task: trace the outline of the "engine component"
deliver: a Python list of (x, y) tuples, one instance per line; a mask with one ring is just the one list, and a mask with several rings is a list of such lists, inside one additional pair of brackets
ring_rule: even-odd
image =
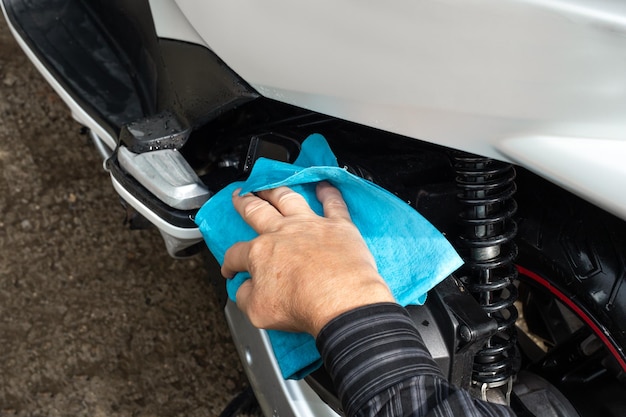
[(518, 208), (513, 197), (516, 190), (514, 169), (511, 165), (487, 158), (465, 155), (456, 157), (455, 170), (457, 174), (456, 182), (460, 191), (458, 197), (462, 207), (460, 218), (462, 228), (460, 235), (461, 254), (465, 261), (462, 280), (481, 305), (484, 312), (498, 322), (498, 332), (488, 340), (475, 357), (472, 376), (473, 388), (483, 399), (509, 404), (513, 378), (517, 368), (516, 333), (514, 325), (518, 315), (514, 302), (518, 296), (514, 282), (518, 274), (513, 264), (517, 251), (513, 239), (518, 228), (512, 217)]

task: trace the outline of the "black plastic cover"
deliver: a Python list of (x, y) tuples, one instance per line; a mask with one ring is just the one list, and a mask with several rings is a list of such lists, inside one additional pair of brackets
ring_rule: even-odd
[(197, 128), (220, 115), (260, 96), (211, 51), (203, 46), (173, 40), (159, 39), (156, 33), (148, 0), (32, 0), (3, 0), (10, 22), (38, 59), (76, 102), (115, 138), (123, 126), (166, 111), (174, 113), (184, 128)]
[(191, 129), (183, 126), (175, 115), (168, 111), (166, 111), (156, 115), (135, 121), (124, 126), (120, 134), (120, 142), (127, 146), (129, 150), (135, 153), (140, 153), (163, 149), (180, 149), (186, 142), (191, 132)]
[(102, 31), (97, 22), (79, 0), (40, 0), (36, 1), (4, 0), (5, 7), (11, 23), (38, 58), (59, 82), (87, 112), (115, 135), (121, 125), (144, 116), (144, 109), (140, 101), (135, 82), (125, 63)]

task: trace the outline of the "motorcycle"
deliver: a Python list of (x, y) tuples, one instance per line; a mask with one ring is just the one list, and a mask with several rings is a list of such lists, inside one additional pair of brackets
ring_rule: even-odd
[[(626, 153), (626, 7), (623, 3), (585, 0), (455, 1), (337, 2), (142, 0), (127, 2), (119, 0), (0, 0), (4, 15), (20, 46), (91, 136), (114, 186), (129, 211), (130, 227), (156, 226), (171, 257), (182, 258), (208, 252), (193, 218), (204, 202), (229, 183), (246, 177), (259, 156), (293, 162), (305, 137), (321, 132), (344, 168), (398, 195), (442, 231), (464, 259), (465, 265), (431, 291), (424, 306), (407, 307), (434, 358), (451, 381), (485, 400), (510, 404), (519, 416), (625, 416), (626, 313), (626, 206), (624, 157)], [(266, 416), (333, 416), (343, 414), (331, 382), (322, 369), (301, 380), (283, 380), (266, 333), (253, 327), (231, 301), (224, 298), (225, 315), (255, 397)], [(247, 391), (222, 414), (234, 415), (254, 397)]]

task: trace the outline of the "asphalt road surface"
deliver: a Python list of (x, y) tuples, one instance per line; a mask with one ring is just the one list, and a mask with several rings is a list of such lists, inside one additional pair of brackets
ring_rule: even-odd
[(124, 213), (98, 155), (87, 137), (79, 134), (80, 126), (71, 119), (68, 110), (30, 63), (10, 35), (5, 21), (0, 15), (0, 416), (216, 416), (246, 382), (215, 295), (204, 279), (208, 271), (201, 259), (173, 260), (167, 255), (157, 230), (132, 231), (123, 225)]

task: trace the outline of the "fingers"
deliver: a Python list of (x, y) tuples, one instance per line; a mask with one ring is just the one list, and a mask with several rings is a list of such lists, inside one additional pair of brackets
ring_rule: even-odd
[(311, 214), (313, 213), (303, 196), (287, 187), (283, 187), (257, 192), (258, 196), (268, 201), (284, 216), (303, 214)]
[[(257, 233), (262, 234), (276, 230), (285, 219), (285, 216), (300, 214), (308, 214), (316, 216), (304, 198), (299, 194), (286, 187), (280, 187), (275, 189), (262, 191), (258, 197), (250, 193), (240, 197), (238, 188), (233, 194), (233, 203), (236, 209), (242, 217)], [(332, 218), (340, 218), (350, 221), (350, 214), (339, 190), (326, 182), (320, 182), (317, 186), (316, 191), (318, 199), (322, 203), (325, 217)], [(250, 242), (239, 242), (231, 247), (226, 253), (222, 269), (222, 275), (229, 278), (242, 271), (249, 271), (248, 261), (249, 257)]]
[(240, 286), (237, 291), (236, 296), (236, 303), (239, 309), (248, 315), (249, 315), (249, 303), (253, 290), (253, 284), (252, 280), (245, 280)]
[(221, 268), (221, 274), (226, 278), (233, 278), (238, 272), (249, 271), (249, 265), (248, 265), (250, 246), (250, 242), (237, 242), (227, 250), (224, 257), (224, 261)]
[(318, 200), (322, 203), (324, 211), (324, 216), (328, 218), (341, 218), (347, 220), (351, 220), (351, 218), (346, 204), (339, 190), (327, 182), (323, 181), (317, 185), (316, 192)]
[(239, 188), (233, 194), (233, 203), (236, 209), (242, 217), (256, 232), (260, 234), (274, 229), (284, 216), (303, 214), (314, 214), (303, 196), (286, 187), (277, 187), (279, 188), (259, 192), (258, 195), (248, 194), (239, 197)]
[(252, 194), (246, 194), (240, 197), (238, 188), (233, 194), (233, 204), (236, 210), (241, 216), (257, 233), (261, 234), (273, 228), (283, 217), (279, 211), (267, 201)]

